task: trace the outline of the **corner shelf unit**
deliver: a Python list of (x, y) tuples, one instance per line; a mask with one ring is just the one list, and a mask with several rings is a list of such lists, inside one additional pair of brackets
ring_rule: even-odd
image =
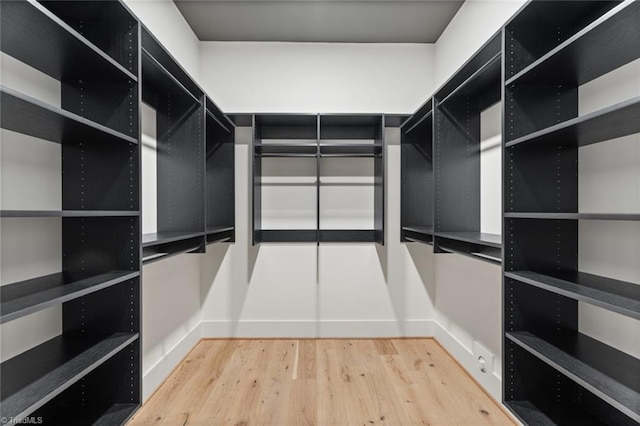
[(434, 96), (416, 111), (401, 127), (402, 141), (401, 145), (402, 171), (401, 196), (401, 241), (423, 243), (433, 245), (435, 253), (456, 253), (492, 263), (502, 263), (502, 245), (501, 236), (481, 232), (480, 148), (481, 136), (480, 116), (483, 111), (501, 101), (502, 32), (498, 32), (483, 46), (446, 82), (436, 91)]
[[(60, 144), (62, 179), (60, 208), (50, 210), (4, 209), (0, 211), (4, 226), (9, 227), (40, 218), (52, 218), (61, 224), (61, 271), (56, 273), (5, 284), (0, 287), (0, 323), (5, 324), (53, 306), (62, 306), (62, 334), (1, 362), (0, 417), (20, 420), (27, 416), (41, 416), (51, 424), (67, 422), (69, 413), (84, 412), (83, 423), (121, 424), (129, 418), (141, 402), (140, 315), (140, 225), (138, 83), (138, 21), (120, 2), (42, 2), (12, 1), (0, 3), (0, 44), (4, 53), (58, 81), (61, 89), (61, 106), (50, 105), (7, 87), (1, 89), (0, 121), (3, 129)], [(80, 20), (86, 23), (99, 21), (99, 25), (79, 25)]]
[(235, 126), (219, 109), (181, 66), (163, 47), (146, 28), (142, 27), (141, 67), (142, 71), (142, 100), (157, 112), (157, 232), (142, 235), (143, 264), (150, 263), (184, 253), (202, 253), (206, 251), (206, 245), (219, 242), (231, 242), (235, 240), (235, 215), (234, 144)]
[(581, 332), (578, 317), (581, 302), (634, 319), (640, 320), (640, 284), (580, 271), (578, 256), (583, 244), (579, 237), (579, 225), (585, 221), (640, 221), (639, 213), (586, 213), (578, 211), (579, 151), (581, 147), (640, 132), (638, 97), (583, 115), (578, 114), (578, 87), (640, 58), (640, 2), (588, 1), (529, 2), (505, 27), (504, 182), (504, 224), (505, 246), (504, 273), (504, 402), (524, 424), (640, 424), (640, 360)]
[[(268, 242), (314, 242), (318, 243), (341, 242), (372, 242), (384, 245), (384, 115), (312, 114), (257, 114), (252, 117), (253, 137), (253, 244)], [(334, 159), (368, 159), (373, 161), (372, 173), (373, 199), (373, 223), (370, 229), (337, 229), (325, 226), (321, 212), (321, 192), (327, 184), (323, 183), (324, 165)], [(262, 188), (266, 183), (263, 177), (263, 162), (269, 158), (285, 159), (290, 164), (295, 159), (304, 160), (307, 175), (313, 182), (300, 182), (299, 185), (312, 186), (315, 190), (315, 224), (303, 229), (269, 229), (263, 226), (262, 213)]]
[(157, 232), (143, 235), (142, 243), (144, 263), (187, 252), (201, 253), (205, 251), (204, 228), (205, 205), (203, 197), (205, 184), (204, 143), (204, 93), (147, 29), (142, 27), (141, 41), (142, 101), (156, 110), (157, 162)]

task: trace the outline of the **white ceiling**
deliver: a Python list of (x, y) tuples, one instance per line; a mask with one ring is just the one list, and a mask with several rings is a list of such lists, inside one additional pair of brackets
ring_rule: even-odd
[(200, 40), (205, 41), (271, 41), (296, 42), (389, 43), (432, 43), (436, 41), (462, 4), (463, 0), (350, 0), (344, 1), (334, 0), (173, 0)]

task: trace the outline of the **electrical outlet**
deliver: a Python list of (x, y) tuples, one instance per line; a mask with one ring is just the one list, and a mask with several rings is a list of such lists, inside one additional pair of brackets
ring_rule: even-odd
[(478, 363), (478, 367), (480, 372), (485, 373), (493, 373), (494, 355), (490, 351), (477, 342), (473, 341), (473, 353)]

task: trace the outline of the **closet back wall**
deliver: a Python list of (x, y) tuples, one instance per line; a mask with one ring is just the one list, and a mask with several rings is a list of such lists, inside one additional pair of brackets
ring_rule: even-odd
[[(252, 248), (250, 240), (250, 195), (249, 188), (251, 128), (238, 128), (236, 135), (236, 243), (228, 247), (211, 245), (203, 263), (202, 314), (203, 336), (297, 336), (301, 337), (431, 335), (433, 314), (432, 269), (422, 260), (418, 269), (405, 245), (399, 244), (399, 130), (387, 130), (387, 244), (383, 247), (372, 244), (264, 244)], [(345, 113), (410, 113), (433, 91), (433, 45), (287, 43), (201, 42), (201, 84), (225, 112), (266, 112), (295, 113), (338, 112)], [(415, 257), (424, 258), (420, 248), (416, 248)]]

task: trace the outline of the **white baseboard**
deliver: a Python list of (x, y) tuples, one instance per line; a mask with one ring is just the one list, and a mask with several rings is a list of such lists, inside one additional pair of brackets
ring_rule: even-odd
[(499, 403), (502, 399), (502, 379), (493, 371), (482, 373), (479, 369), (478, 364), (472, 350), (464, 345), (438, 322), (434, 321), (434, 337), (438, 342), (487, 392)]
[(202, 334), (201, 329), (201, 322), (190, 331), (174, 346), (154, 365), (143, 375), (143, 401), (146, 401), (159, 386), (164, 382), (174, 369), (182, 360), (195, 346), (201, 340)]
[(276, 321), (244, 320), (235, 322), (224, 320), (201, 321), (203, 338), (319, 338), (367, 338), (390, 337), (433, 337), (434, 320), (406, 320), (402, 321), (388, 320), (365, 320), (353, 321), (349, 320), (291, 321)]

